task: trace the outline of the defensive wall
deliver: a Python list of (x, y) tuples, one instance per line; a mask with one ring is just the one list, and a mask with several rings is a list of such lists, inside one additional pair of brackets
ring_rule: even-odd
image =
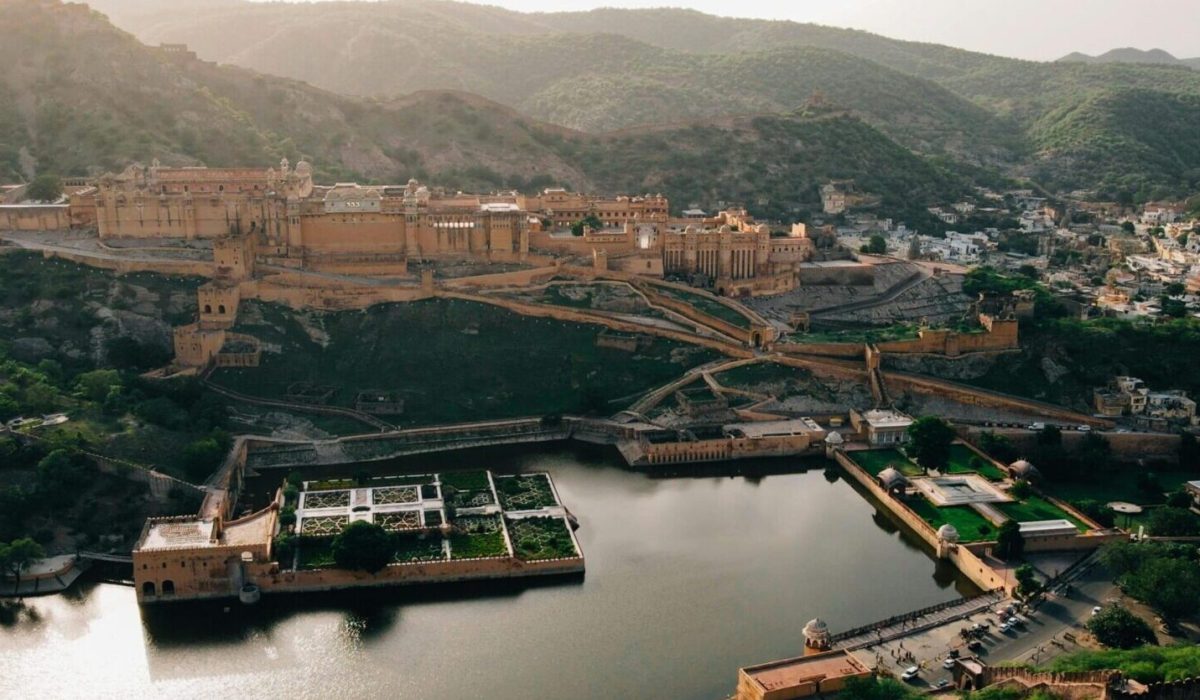
[(900, 391), (936, 396), (968, 405), (1030, 413), (1054, 420), (1075, 424), (1084, 424), (1099, 428), (1113, 428), (1112, 421), (1077, 412), (1061, 406), (1023, 398), (926, 376), (886, 370), (881, 373), (894, 393)]
[[(1106, 432), (1103, 436), (1112, 449), (1112, 454), (1122, 460), (1129, 461), (1146, 460), (1179, 463), (1179, 451), (1182, 439), (1178, 434), (1132, 432), (1128, 433)], [(991, 432), (1008, 437), (1017, 450), (1031, 455), (1037, 448), (1037, 432), (1025, 429), (976, 427), (972, 426), (964, 430), (973, 440), (985, 432)], [(1073, 451), (1082, 441), (1087, 434), (1077, 431), (1062, 431), (1062, 441), (1065, 448)]]

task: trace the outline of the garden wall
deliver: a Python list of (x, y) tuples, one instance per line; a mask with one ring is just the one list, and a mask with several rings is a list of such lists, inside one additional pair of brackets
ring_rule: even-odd
[(321, 569), (301, 571), (279, 571), (255, 577), (253, 581), (265, 592), (304, 592), (327, 591), (363, 587), (495, 579), (512, 579), (533, 576), (577, 574), (585, 571), (584, 557), (527, 562), (509, 557), (498, 558), (440, 561), (389, 565), (376, 574), (339, 569)]
[[(936, 531), (926, 522), (904, 504), (885, 492), (872, 477), (863, 470), (842, 450), (836, 450), (833, 457), (852, 478), (869, 492), (877, 504), (883, 507), (915, 533), (930, 547), (936, 551), (938, 547)], [(946, 558), (956, 565), (959, 571), (982, 590), (994, 590), (1000, 588), (1010, 591), (1015, 586), (1015, 582), (1008, 583), (978, 556), (963, 544), (949, 550)]]
[(960, 403), (988, 408), (996, 408), (1034, 414), (1050, 419), (1076, 424), (1084, 424), (1102, 428), (1112, 427), (1112, 421), (1100, 419), (1059, 406), (1034, 400), (1017, 397), (924, 376), (884, 370), (883, 375), (893, 394), (902, 391), (910, 391), (917, 394), (932, 395)]

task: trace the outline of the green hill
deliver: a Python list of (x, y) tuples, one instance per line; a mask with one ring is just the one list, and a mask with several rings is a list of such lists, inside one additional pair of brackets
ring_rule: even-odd
[[(339, 94), (386, 97), (430, 88), (475, 92), (539, 120), (591, 132), (726, 116), (789, 112), (808, 103), (813, 94), (861, 118), (911, 150), (1072, 187), (1184, 194), (1196, 186), (1187, 174), (1196, 162), (1185, 141), (1162, 140), (1165, 149), (1152, 162), (1119, 158), (1116, 166), (1129, 171), (1129, 184), (1102, 168), (1093, 176), (1079, 164), (1091, 161), (1086, 147), (1066, 147), (1089, 138), (1101, 144), (1132, 140), (1123, 114), (1101, 112), (1120, 109), (1120, 100), (1099, 99), (1103, 92), (1146, 91), (1155, 103), (1172, 105), (1200, 92), (1200, 73), (1178, 60), (1175, 65), (1158, 65), (1152, 52), (1121, 63), (1122, 51), (1085, 62), (1032, 62), (987, 55), (939, 45), (895, 40), (865, 32), (789, 22), (725, 18), (679, 9), (627, 10), (525, 14), (488, 6), (437, 0), (393, 0), (386, 2), (258, 3), (241, 0), (194, 0), (166, 6), (119, 0), (90, 0), (146, 42), (186, 42), (203, 57), (305, 81)], [(1077, 123), (1063, 114), (1084, 107), (1092, 114), (1080, 134), (1063, 133)], [(1159, 160), (1181, 164), (1164, 171)]]
[[(23, 179), (44, 172), (78, 176), (123, 168), (129, 161), (158, 159), (169, 164), (252, 165), (274, 163), (281, 157), (313, 159), (319, 179), (402, 182), (414, 176), (438, 185), (481, 191), (516, 188), (529, 191), (554, 184), (608, 193), (662, 191), (681, 209), (694, 202), (711, 209), (723, 202), (742, 202), (755, 213), (787, 219), (817, 206), (817, 184), (831, 178), (857, 178), (860, 188), (883, 196), (882, 212), (917, 222), (927, 206), (967, 190), (969, 180), (899, 145), (865, 121), (828, 107), (774, 116), (703, 119), (646, 129), (592, 135), (538, 122), (485, 98), (462, 92), (424, 91), (387, 101), (339, 96), (299, 82), (177, 57), (143, 45), (85, 6), (30, 0), (0, 2), (0, 31), (12, 39), (0, 46), (0, 59), (8, 68), (0, 77), (0, 178)], [(730, 66), (731, 82), (753, 79)]]

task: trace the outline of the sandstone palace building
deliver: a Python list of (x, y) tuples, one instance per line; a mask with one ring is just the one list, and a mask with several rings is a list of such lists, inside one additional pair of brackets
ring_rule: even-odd
[(302, 161), (293, 166), (285, 159), (273, 168), (170, 167), (134, 164), (119, 173), (107, 174), (71, 190), (69, 199), (53, 205), (13, 205), (0, 219), (0, 229), (94, 228), (102, 239), (252, 240), (254, 256), (278, 265), (326, 271), (368, 274), (406, 274), (409, 262), (458, 255), (492, 262), (522, 262), (535, 255), (589, 259), (598, 267), (643, 275), (681, 279), (729, 295), (771, 294), (794, 288), (802, 264), (813, 259), (814, 247), (801, 223), (779, 235), (738, 208), (708, 216), (672, 217), (669, 200), (660, 194), (602, 197), (552, 188), (532, 195), (513, 192), (470, 194), (427, 187), (413, 180), (403, 185), (315, 184), (311, 165)]

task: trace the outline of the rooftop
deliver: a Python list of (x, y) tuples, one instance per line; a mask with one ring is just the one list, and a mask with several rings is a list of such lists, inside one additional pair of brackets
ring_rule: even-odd
[(856, 676), (869, 673), (869, 669), (843, 649), (820, 654), (775, 661), (755, 666), (747, 667), (740, 670), (765, 690), (770, 691), (793, 687), (809, 682), (831, 678)]
[(906, 428), (913, 423), (913, 420), (905, 414), (891, 409), (873, 409), (862, 412), (863, 419), (873, 428)]
[(816, 422), (809, 418), (798, 418), (790, 420), (762, 421), (730, 424), (723, 426), (723, 430), (732, 436), (753, 439), (776, 437), (783, 437), (819, 433), (818, 438), (824, 438), (825, 432)]
[(1071, 521), (1064, 519), (1053, 519), (1040, 521), (1029, 521), (1019, 523), (1020, 533), (1024, 536), (1045, 537), (1050, 536), (1069, 535), (1073, 536), (1078, 534), (1079, 530)]

